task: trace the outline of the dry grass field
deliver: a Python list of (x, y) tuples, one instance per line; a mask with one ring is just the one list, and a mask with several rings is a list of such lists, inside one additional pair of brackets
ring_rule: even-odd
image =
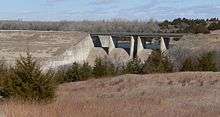
[(66, 32), (58, 31), (0, 31), (0, 60), (2, 59), (13, 63), (15, 59), (16, 59), (21, 55), (25, 55), (27, 50), (28, 51), (35, 57), (40, 61), (43, 60), (47, 60), (55, 56), (60, 55), (64, 53), (66, 49), (70, 48), (70, 47), (75, 45), (87, 36), (87, 33), (70, 31), (64, 31)]
[(214, 51), (212, 50), (216, 51), (220, 50), (220, 34), (198, 34), (194, 35), (186, 35), (182, 37), (179, 41), (174, 42), (174, 45), (176, 45), (183, 48), (187, 48), (193, 51), (199, 51), (197, 50), (208, 51)]
[(11, 101), (0, 104), (0, 108), (6, 117), (219, 117), (220, 113), (220, 73), (206, 72), (187, 72), (183, 73), (158, 74), (148, 75), (125, 75), (112, 78), (92, 79), (87, 81), (71, 83), (60, 85), (57, 91), (57, 99), (53, 103), (44, 105), (34, 104), (22, 104), (18, 102)]
[(211, 34), (220, 34), (220, 30), (213, 30), (215, 31), (211, 31)]

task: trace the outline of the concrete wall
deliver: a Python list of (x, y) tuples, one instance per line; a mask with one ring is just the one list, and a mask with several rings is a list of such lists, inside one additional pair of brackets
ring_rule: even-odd
[(90, 63), (89, 64), (89, 65), (94, 66), (95, 62), (95, 61), (97, 58), (101, 58), (104, 59), (108, 57), (107, 53), (106, 52), (103, 48), (99, 47), (93, 47), (89, 53), (87, 59), (86, 57), (86, 62)]
[(160, 51), (163, 53), (167, 50), (165, 42), (163, 37), (161, 37), (160, 46)]
[(116, 48), (114, 49), (110, 52), (108, 56), (111, 61), (117, 65), (121, 66), (119, 65), (125, 65), (126, 62), (128, 62), (130, 57), (128, 53), (122, 48)]
[(130, 50), (130, 58), (128, 59), (133, 59), (134, 55), (134, 52), (135, 40), (133, 36), (131, 36)]
[(142, 37), (138, 37), (137, 42), (138, 40), (137, 51), (137, 55), (138, 59), (139, 59), (143, 62), (147, 60), (149, 56), (152, 52), (154, 50), (150, 49), (145, 49), (143, 45), (143, 43), (147, 43), (145, 41), (140, 38)]
[(102, 47), (109, 47), (109, 42), (111, 37), (109, 36), (98, 36), (100, 40)]
[(87, 59), (92, 48), (94, 48), (94, 45), (92, 40), (90, 36), (87, 36), (87, 37), (75, 45), (74, 45), (65, 51), (62, 55), (52, 58), (44, 67), (44, 69), (52, 68), (56, 68), (60, 66), (71, 64), (74, 62), (81, 63), (85, 62)]
[(144, 51), (143, 43), (141, 37), (138, 37), (138, 41), (137, 39), (138, 43), (137, 48), (137, 57), (140, 51), (141, 52), (143, 49)]

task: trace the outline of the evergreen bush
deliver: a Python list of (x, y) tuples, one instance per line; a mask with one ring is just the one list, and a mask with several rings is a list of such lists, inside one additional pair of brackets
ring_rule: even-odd
[(147, 61), (145, 61), (144, 68), (143, 67), (143, 72), (148, 74), (151, 73), (161, 73), (172, 72), (173, 70), (173, 66), (167, 57), (160, 53), (162, 52), (158, 51), (153, 51), (151, 55), (149, 57)]
[(18, 98), (24, 100), (30, 100), (43, 101), (47, 101), (53, 99), (55, 95), (56, 84), (52, 74), (50, 72), (44, 73), (41, 70), (36, 61), (32, 58), (31, 54), (27, 53), (27, 57), (20, 57), (20, 59), (16, 61), (16, 65), (10, 69), (4, 80), (3, 85), (4, 92), (6, 92), (10, 98), (11, 97)]

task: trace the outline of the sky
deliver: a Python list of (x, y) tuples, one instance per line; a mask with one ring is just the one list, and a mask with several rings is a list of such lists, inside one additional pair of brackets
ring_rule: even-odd
[(58, 21), (65, 20), (69, 21), (75, 20), (73, 21), (84, 20), (104, 20), (102, 19), (109, 20), (115, 19), (138, 20), (147, 20), (152, 19), (161, 21), (166, 19), (171, 20), (175, 18), (181, 17), (190, 18), (208, 18), (215, 17), (220, 18), (220, 0), (1, 0), (0, 9), (0, 20), (14, 20), (37, 21)]

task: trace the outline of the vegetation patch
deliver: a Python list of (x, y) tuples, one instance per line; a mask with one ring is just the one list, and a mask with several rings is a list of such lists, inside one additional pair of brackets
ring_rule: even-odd
[(4, 97), (15, 98), (17, 98), (23, 100), (30, 100), (41, 101), (49, 101), (54, 98), (55, 94), (56, 85), (56, 81), (53, 76), (53, 74), (49, 72), (45, 73), (44, 74), (38, 65), (37, 66), (37, 61), (34, 60), (29, 53), (27, 53), (27, 57), (20, 57), (19, 61), (18, 59), (15, 66), (8, 69), (5, 69), (2, 73), (1, 71), (1, 76), (0, 78), (2, 90), (1, 91)]
[(215, 71), (213, 72), (217, 71), (217, 65), (214, 58), (215, 57), (215, 53), (213, 52), (207, 52), (209, 53), (205, 53), (201, 55), (198, 57), (193, 57), (195, 58), (191, 57), (187, 58), (183, 63), (181, 70), (182, 71)]

